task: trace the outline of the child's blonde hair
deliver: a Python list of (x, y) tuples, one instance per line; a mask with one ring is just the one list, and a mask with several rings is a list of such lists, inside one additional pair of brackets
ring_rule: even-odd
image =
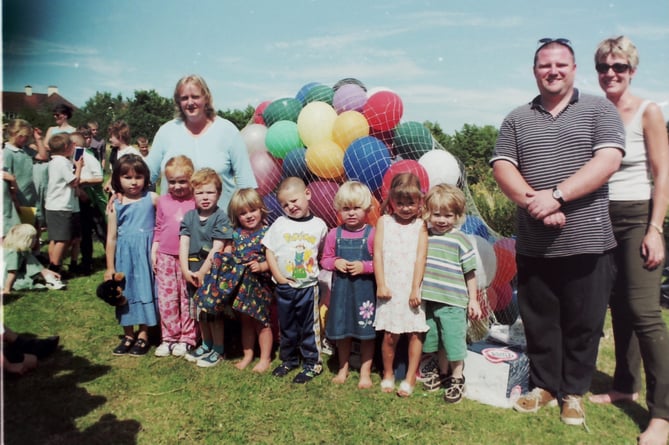
[(445, 183), (439, 184), (431, 188), (426, 197), (425, 202), (425, 213), (424, 218), (428, 219), (433, 212), (438, 211), (447, 211), (455, 214), (459, 223), (465, 214), (466, 208), (466, 199), (464, 193), (457, 187)]
[(191, 186), (195, 189), (200, 186), (205, 184), (214, 183), (214, 184), (219, 196), (221, 195), (222, 191), (222, 182), (216, 171), (211, 168), (203, 168), (193, 173), (191, 177)]
[(61, 155), (67, 151), (71, 144), (69, 134), (65, 133), (59, 133), (49, 138), (48, 144), (50, 152), (53, 154)]
[(170, 158), (166, 163), (164, 169), (167, 172), (168, 169), (180, 170), (190, 178), (193, 174), (194, 170), (194, 166), (192, 160), (188, 157), (184, 155), (178, 155)]
[(32, 225), (26, 224), (18, 224), (10, 228), (3, 241), (3, 248), (9, 250), (17, 251), (18, 252), (31, 251), (37, 235), (37, 231)]
[(252, 211), (260, 209), (263, 219), (269, 214), (269, 212), (261, 196), (255, 188), (243, 188), (237, 190), (234, 192), (228, 205), (228, 215), (233, 227), (240, 227), (239, 216), (246, 209)]
[[(393, 207), (392, 203), (395, 202), (408, 200), (420, 202), (423, 197), (420, 180), (415, 174), (408, 172), (396, 174), (392, 179), (389, 191), (388, 196), (384, 201), (381, 208), (381, 212), (392, 214), (395, 210)], [(421, 208), (419, 208), (419, 214), (422, 213)]]
[(26, 135), (30, 137), (32, 134), (32, 127), (28, 121), (21, 119), (12, 119), (8, 124), (5, 129), (6, 134), (6, 138), (11, 142), (20, 132), (24, 131)]
[(338, 211), (340, 211), (345, 207), (360, 207), (366, 211), (370, 211), (372, 204), (372, 196), (368, 187), (364, 184), (358, 181), (345, 181), (339, 188), (334, 198), (333, 203), (334, 208)]

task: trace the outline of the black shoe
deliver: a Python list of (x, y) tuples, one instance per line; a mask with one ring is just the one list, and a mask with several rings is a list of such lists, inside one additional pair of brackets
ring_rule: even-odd
[(319, 375), (322, 371), (322, 365), (316, 365), (314, 366), (305, 366), (301, 372), (294, 377), (293, 383), (300, 384), (304, 384), (310, 381), (315, 377)]
[(292, 370), (297, 368), (297, 365), (288, 364), (287, 362), (283, 362), (277, 367), (273, 370), (272, 375), (276, 377), (283, 377), (287, 375)]
[(113, 355), (119, 356), (128, 354), (135, 342), (135, 338), (124, 336), (121, 342), (113, 351)]
[(150, 348), (150, 346), (146, 340), (139, 338), (135, 343), (130, 350), (128, 354), (131, 356), (141, 356), (146, 355)]
[(446, 387), (443, 398), (445, 402), (450, 403), (456, 403), (460, 402), (464, 393), (465, 380), (464, 375), (462, 378), (458, 378), (452, 377), (446, 382)]

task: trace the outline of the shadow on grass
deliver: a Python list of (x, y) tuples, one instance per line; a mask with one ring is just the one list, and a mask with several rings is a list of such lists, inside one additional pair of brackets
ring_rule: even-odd
[(135, 443), (141, 424), (133, 419), (119, 420), (112, 414), (105, 414), (94, 424), (81, 431), (77, 429), (76, 420), (105, 405), (107, 399), (102, 396), (90, 394), (81, 384), (98, 378), (109, 372), (110, 366), (95, 365), (86, 359), (74, 355), (69, 351), (60, 349), (50, 358), (40, 363), (39, 367), (29, 374), (22, 377), (14, 377), (6, 376), (4, 382), (4, 444), (109, 444), (130, 445)]
[[(644, 431), (647, 426), (649, 421), (649, 412), (640, 404), (645, 402), (640, 399), (635, 402), (626, 401), (616, 402), (612, 404), (612, 405), (631, 419), (639, 426), (640, 431)], [(608, 392), (611, 388), (613, 381), (612, 377), (598, 370), (594, 372), (590, 390), (594, 394), (598, 394)]]

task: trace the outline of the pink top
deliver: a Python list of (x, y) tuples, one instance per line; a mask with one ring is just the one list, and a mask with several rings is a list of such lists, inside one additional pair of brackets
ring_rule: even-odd
[[(320, 263), (322, 268), (326, 270), (335, 270), (334, 262), (339, 258), (335, 256), (336, 248), (336, 244), (337, 226), (336, 228), (331, 229), (326, 237), (322, 257)], [(358, 239), (363, 237), (366, 226), (355, 232), (349, 231), (342, 225), (342, 238), (347, 239)], [(372, 256), (374, 252), (373, 247), (374, 242), (375, 228), (372, 227), (367, 242), (369, 251)], [(373, 261), (369, 260), (370, 261), (363, 261), (363, 272), (369, 274), (374, 272)]]
[(195, 203), (194, 199), (180, 200), (176, 200), (168, 193), (159, 197), (156, 207), (156, 221), (154, 231), (154, 242), (159, 243), (158, 252), (171, 255), (178, 255), (179, 251), (179, 239), (180, 225), (183, 218), (186, 213), (195, 208)]

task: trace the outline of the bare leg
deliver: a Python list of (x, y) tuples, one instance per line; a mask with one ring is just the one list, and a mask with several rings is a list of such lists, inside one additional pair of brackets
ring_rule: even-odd
[[(393, 367), (397, 342), (399, 338), (399, 334), (393, 334), (385, 331), (382, 346), (383, 377), (383, 380), (387, 380), (389, 381), (394, 380), (394, 372)], [(391, 393), (392, 391), (386, 391)]]
[(371, 372), (374, 350), (375, 340), (361, 340), (361, 358), (360, 379), (358, 385), (358, 389), (366, 389), (372, 387)]
[(241, 370), (245, 368), (253, 361), (254, 355), (254, 350), (256, 335), (256, 331), (255, 320), (244, 313), (241, 317), (241, 340), (243, 352), (243, 359), (234, 365), (237, 369)]
[(589, 397), (589, 399), (592, 403), (601, 404), (606, 404), (613, 403), (621, 401), (636, 401), (638, 398), (638, 393), (623, 393), (612, 389), (609, 392), (600, 394), (594, 394)]
[(147, 342), (148, 342), (148, 327), (146, 324), (143, 324), (139, 325), (139, 332), (137, 337), (138, 339), (142, 339)]
[(337, 354), (339, 365), (339, 369), (337, 374), (332, 380), (333, 383), (338, 384), (344, 384), (348, 376), (349, 372), (349, 361), (351, 349), (352, 339), (349, 337), (341, 340), (337, 340)]
[(253, 371), (261, 373), (266, 371), (269, 369), (271, 362), (271, 354), (273, 343), (273, 336), (271, 326), (264, 326), (260, 323), (256, 322), (257, 333), (260, 352), (260, 358), (258, 363), (254, 366)]
[(638, 445), (666, 445), (669, 437), (669, 420), (661, 418), (652, 418), (647, 428), (638, 438)]
[(51, 241), (49, 245), (49, 257), (50, 263), (56, 266), (61, 266), (64, 255), (69, 243), (61, 241)]
[(411, 386), (415, 386), (416, 380), (416, 374), (421, 360), (423, 342), (421, 333), (413, 332), (409, 334), (409, 344), (408, 359), (407, 374), (405, 379)]
[(453, 361), (449, 362), (451, 373), (452, 371), (452, 377), (457, 378), (462, 378), (463, 376), (464, 365), (464, 361), (460, 360), (458, 361)]

